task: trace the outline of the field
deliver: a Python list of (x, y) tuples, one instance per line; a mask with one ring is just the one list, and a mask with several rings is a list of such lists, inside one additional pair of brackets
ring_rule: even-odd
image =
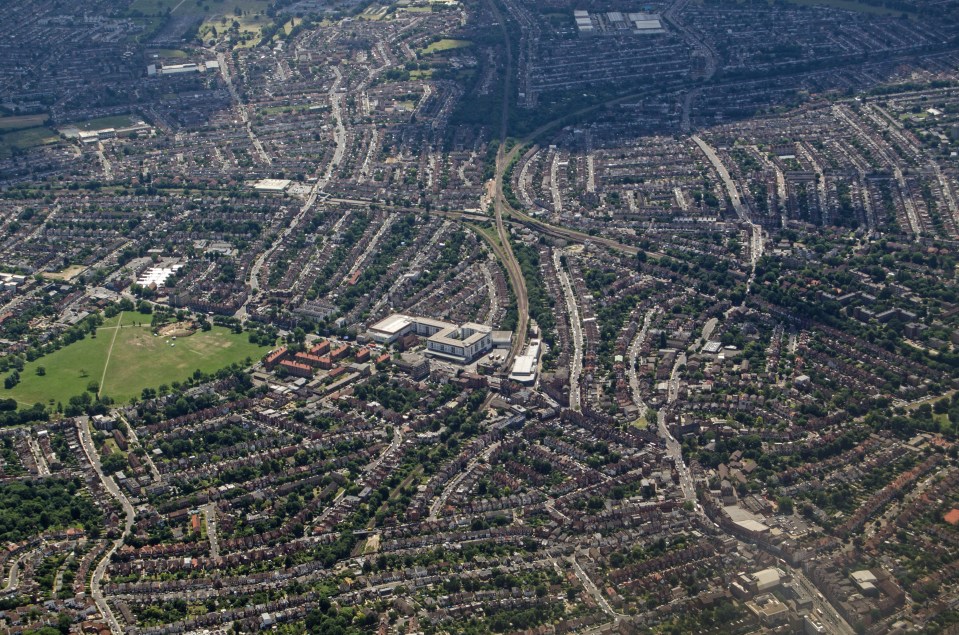
[(184, 51), (176, 49), (150, 49), (148, 53), (157, 55), (162, 58), (168, 58), (185, 59), (190, 56)]
[(0, 131), (9, 131), (40, 126), (46, 123), (49, 117), (47, 114), (36, 114), (32, 115), (12, 116), (0, 117)]
[(102, 117), (81, 122), (74, 124), (79, 130), (88, 131), (101, 130), (107, 128), (123, 128), (128, 127), (134, 124), (135, 119), (128, 115), (115, 115), (117, 116)]
[(448, 39), (442, 39), (432, 43), (422, 50), (422, 54), (430, 54), (461, 48), (465, 48), (471, 46), (472, 42), (468, 40)]
[(791, 3), (809, 6), (824, 6), (836, 9), (875, 15), (893, 16), (896, 17), (910, 13), (900, 10), (896, 10), (881, 6), (876, 6), (853, 0), (789, 0)]
[(4, 134), (0, 134), (0, 158), (6, 157), (13, 153), (15, 149), (21, 150), (46, 144), (53, 143), (59, 140), (57, 132), (51, 129), (44, 127), (34, 127)]
[[(0, 398), (16, 398), (21, 404), (68, 402), (70, 397), (83, 393), (91, 382), (99, 382), (102, 394), (122, 403), (140, 394), (144, 388), (185, 380), (197, 369), (210, 373), (236, 362), (242, 363), (247, 357), (255, 359), (266, 353), (266, 348), (249, 343), (247, 334), (234, 334), (226, 328), (216, 327), (207, 332), (199, 331), (193, 335), (172, 340), (154, 335), (149, 327), (150, 317), (135, 313), (124, 313), (108, 320), (98, 331), (96, 338), (88, 337), (35, 361), (26, 364), (19, 384), (11, 390), (0, 388)], [(40, 377), (35, 371), (42, 365), (47, 373)]]
[(86, 267), (82, 265), (72, 265), (58, 272), (43, 272), (43, 276), (48, 279), (63, 280), (69, 281), (81, 274), (86, 270)]

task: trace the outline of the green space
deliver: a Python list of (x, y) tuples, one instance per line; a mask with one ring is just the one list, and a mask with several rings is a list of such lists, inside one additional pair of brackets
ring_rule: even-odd
[(42, 126), (47, 122), (50, 117), (46, 114), (35, 114), (33, 115), (27, 115), (0, 117), (0, 131), (9, 131)]
[(81, 527), (95, 535), (99, 533), (101, 516), (91, 498), (83, 494), (80, 478), (70, 480), (50, 478), (29, 482), (12, 481), (0, 483), (0, 543), (17, 542), (46, 531), (71, 527)]
[[(82, 394), (95, 382), (100, 385), (100, 393), (121, 402), (140, 396), (143, 389), (185, 380), (197, 369), (205, 373), (212, 373), (234, 363), (242, 363), (247, 357), (258, 358), (268, 349), (249, 342), (247, 333), (235, 333), (224, 327), (215, 326), (209, 331), (198, 331), (192, 335), (170, 338), (154, 335), (150, 325), (150, 316), (132, 312), (124, 312), (106, 322), (97, 332), (97, 336), (83, 339), (25, 365), (19, 383), (11, 389), (0, 389), (1, 398), (13, 398), (23, 405), (54, 402), (67, 403), (70, 397)], [(43, 375), (36, 372), (41, 366)]]
[(47, 127), (36, 127), (0, 134), (0, 158), (7, 157), (16, 152), (43, 145), (57, 142), (59, 139), (57, 132)]
[(164, 14), (168, 11), (172, 11), (177, 5), (181, 4), (180, 0), (134, 0), (130, 5), (128, 12), (132, 14), (137, 13), (148, 15)]
[(452, 39), (445, 38), (432, 43), (420, 52), (426, 55), (460, 48), (464, 48), (472, 46), (472, 42), (468, 40)]
[(76, 123), (76, 127), (81, 130), (86, 131), (102, 130), (108, 128), (122, 128), (131, 126), (135, 123), (133, 118), (128, 115), (111, 116), (98, 118)]
[(151, 49), (148, 53), (157, 55), (162, 58), (177, 58), (179, 59), (188, 58), (188, 54), (184, 51), (177, 49)]
[(836, 9), (857, 12), (867, 14), (889, 16), (899, 16), (903, 15), (904, 11), (891, 9), (884, 6), (879, 6), (853, 0), (787, 0), (791, 3), (808, 6), (824, 6)]

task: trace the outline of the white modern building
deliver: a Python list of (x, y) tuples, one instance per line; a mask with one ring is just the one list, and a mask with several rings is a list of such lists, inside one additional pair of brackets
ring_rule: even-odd
[(540, 354), (541, 344), (539, 340), (533, 339), (527, 347), (525, 354), (517, 356), (514, 361), (512, 369), (509, 376), (510, 380), (520, 383), (530, 385), (535, 382), (539, 358)]
[(493, 348), (493, 332), (490, 326), (469, 322), (458, 326), (444, 321), (421, 317), (413, 317), (401, 314), (393, 314), (371, 326), (368, 330), (370, 338), (381, 344), (390, 344), (402, 337), (411, 333), (426, 338), (427, 355), (444, 358), (460, 363), (467, 363)]

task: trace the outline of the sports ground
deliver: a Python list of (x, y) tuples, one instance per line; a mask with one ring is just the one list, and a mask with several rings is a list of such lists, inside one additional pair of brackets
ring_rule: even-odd
[[(206, 373), (211, 373), (237, 362), (242, 363), (248, 358), (257, 359), (268, 348), (249, 343), (247, 333), (235, 334), (226, 328), (214, 326), (210, 331), (198, 331), (192, 335), (173, 339), (154, 335), (150, 325), (150, 317), (134, 312), (125, 312), (106, 321), (98, 330), (96, 338), (88, 337), (25, 365), (19, 384), (10, 390), (0, 387), (0, 398), (12, 397), (22, 404), (67, 402), (71, 396), (82, 394), (93, 381), (99, 383), (101, 395), (109, 396), (117, 402), (126, 402), (133, 396), (139, 397), (143, 389), (185, 380), (198, 369)], [(37, 375), (37, 367), (45, 368), (45, 375)]]

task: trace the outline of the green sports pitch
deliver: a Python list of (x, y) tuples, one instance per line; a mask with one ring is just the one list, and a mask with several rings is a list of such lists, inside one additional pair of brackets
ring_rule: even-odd
[[(249, 358), (255, 359), (264, 354), (269, 348), (250, 343), (246, 333), (235, 334), (227, 328), (215, 326), (209, 331), (198, 331), (192, 335), (173, 338), (154, 335), (150, 325), (150, 316), (132, 312), (125, 312), (107, 320), (98, 330), (95, 338), (88, 336), (61, 349), (25, 365), (20, 383), (11, 389), (0, 388), (0, 398), (15, 398), (21, 405), (66, 403), (70, 397), (82, 394), (94, 382), (99, 384), (101, 394), (121, 403), (140, 396), (143, 389), (186, 380), (198, 369), (205, 373), (211, 373)], [(43, 367), (45, 374), (37, 374), (38, 367)]]

